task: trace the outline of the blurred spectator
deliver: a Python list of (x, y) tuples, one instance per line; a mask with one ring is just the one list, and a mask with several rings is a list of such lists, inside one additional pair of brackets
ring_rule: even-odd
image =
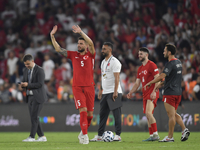
[(5, 79), (7, 76), (7, 59), (4, 58), (4, 54), (2, 53), (0, 53), (0, 78)]
[(16, 82), (21, 82), (23, 78), (23, 70), (25, 67), (23, 60), (24, 53), (22, 52), (24, 51), (20, 51), (19, 54), (19, 58), (16, 64)]
[(4, 85), (0, 85), (0, 103), (10, 103), (11, 101), (11, 96), (9, 90), (5, 87), (5, 83)]
[(66, 58), (62, 58), (62, 62), (61, 66), (62, 68), (62, 77), (64, 81), (70, 81), (70, 80), (72, 77), (72, 71), (71, 66), (69, 62), (68, 63)]
[(167, 22), (168, 26), (174, 25), (172, 24), (174, 23), (173, 16), (173, 11), (171, 7), (168, 7), (167, 11), (168, 12), (161, 17)]
[(16, 70), (18, 58), (16, 56), (15, 58), (15, 53), (12, 51), (10, 51), (8, 61), (7, 59), (7, 64), (8, 70), (9, 80), (11, 83), (15, 83), (16, 77)]
[(62, 100), (64, 88), (64, 81), (60, 81), (59, 84), (59, 86), (57, 90), (57, 97), (58, 101), (60, 101), (61, 103)]
[(34, 59), (36, 55), (36, 49), (33, 42), (31, 42), (28, 48), (25, 49), (25, 54), (31, 54), (33, 57)]
[(51, 78), (52, 77), (55, 65), (53, 61), (51, 60), (49, 55), (47, 54), (45, 54), (44, 59), (44, 61), (42, 66), (44, 70), (45, 76), (45, 81), (48, 82)]
[(53, 49), (52, 45), (50, 45), (48, 44), (46, 38), (44, 41), (43, 39), (42, 45), (40, 51), (40, 52), (45, 53), (49, 53), (53, 51)]
[(184, 82), (183, 78), (181, 84), (182, 90), (182, 94), (181, 101), (185, 100), (189, 100), (189, 98), (188, 95), (189, 97), (188, 90), (187, 88), (188, 88), (186, 84), (188, 82)]
[(143, 47), (146, 47), (146, 37), (144, 33), (139, 29), (137, 33), (136, 41), (137, 40), (141, 42)]
[(198, 76), (196, 85), (195, 85), (191, 94), (192, 94), (193, 99), (197, 101), (198, 100), (200, 100), (200, 76)]
[(13, 10), (10, 6), (6, 6), (6, 10), (2, 12), (1, 17), (4, 21), (4, 24), (6, 28), (8, 28), (12, 27), (12, 21), (17, 18), (17, 14), (15, 10), (14, 12), (14, 8)]
[(62, 102), (69, 102), (73, 100), (70, 98), (70, 87), (66, 85), (64, 85), (63, 89), (62, 98)]
[(17, 88), (15, 83), (12, 83), (11, 87), (9, 89), (11, 100), (11, 102), (17, 102)]
[(16, 35), (14, 34), (12, 29), (10, 29), (12, 28), (8, 29), (8, 32), (6, 38), (8, 43), (11, 43), (15, 41), (16, 39)]

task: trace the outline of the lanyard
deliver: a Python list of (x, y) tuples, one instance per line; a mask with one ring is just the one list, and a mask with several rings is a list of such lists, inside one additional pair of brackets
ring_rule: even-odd
[[(106, 72), (108, 65), (111, 60), (112, 56), (113, 57), (112, 55), (109, 59), (105, 69), (105, 73)], [(104, 66), (104, 64), (105, 60), (103, 63), (103, 68)]]

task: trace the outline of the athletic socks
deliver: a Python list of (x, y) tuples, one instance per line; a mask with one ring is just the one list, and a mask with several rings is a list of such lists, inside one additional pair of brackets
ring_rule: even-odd
[(149, 131), (150, 137), (153, 137), (153, 134), (152, 127), (149, 127)]
[(87, 134), (88, 123), (87, 116), (87, 112), (83, 111), (81, 112), (80, 113), (80, 125), (83, 135)]
[(90, 125), (92, 120), (93, 116), (87, 116), (88, 127), (88, 129)]
[(157, 125), (158, 124), (155, 123), (151, 124), (152, 131), (154, 135), (158, 135), (157, 129)]

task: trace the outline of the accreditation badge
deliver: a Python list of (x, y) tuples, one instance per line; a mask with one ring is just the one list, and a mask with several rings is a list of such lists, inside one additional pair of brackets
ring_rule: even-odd
[(103, 74), (103, 78), (104, 80), (108, 77), (106, 77), (106, 73)]

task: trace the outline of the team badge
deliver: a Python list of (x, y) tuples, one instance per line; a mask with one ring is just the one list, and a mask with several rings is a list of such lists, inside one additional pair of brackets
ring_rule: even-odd
[(89, 56), (84, 56), (83, 58), (85, 61), (88, 57)]

